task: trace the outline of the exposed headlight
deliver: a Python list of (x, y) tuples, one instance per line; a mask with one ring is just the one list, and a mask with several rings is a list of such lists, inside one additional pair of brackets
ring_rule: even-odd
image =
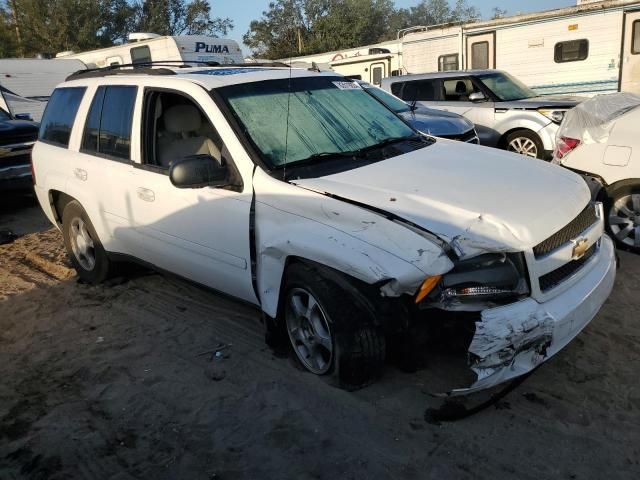
[(559, 125), (563, 121), (566, 111), (567, 110), (549, 109), (539, 109), (538, 111), (543, 115), (553, 122)]
[(529, 287), (526, 278), (526, 268), (523, 254), (505, 253), (492, 253), (483, 255), (467, 260), (459, 261), (451, 271), (439, 278), (433, 277), (426, 279), (416, 295), (416, 302), (423, 308), (434, 307), (447, 309), (472, 311), (483, 309), (492, 304), (502, 304), (512, 302), (529, 293)]

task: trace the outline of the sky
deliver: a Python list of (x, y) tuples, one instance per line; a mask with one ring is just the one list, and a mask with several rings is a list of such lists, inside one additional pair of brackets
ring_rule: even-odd
[[(250, 21), (261, 18), (263, 12), (268, 6), (270, 0), (209, 0), (214, 16), (231, 18), (234, 22), (234, 30), (227, 36), (239, 42), (245, 53), (249, 53), (247, 47), (242, 44), (242, 36), (248, 31)], [(469, 4), (479, 8), (484, 18), (490, 18), (493, 8), (497, 6), (507, 11), (511, 15), (521, 12), (532, 12), (564, 7), (577, 4), (575, 0), (468, 0)], [(395, 0), (396, 7), (401, 7), (405, 8), (417, 5), (421, 0)], [(456, 0), (450, 0), (450, 4), (454, 4)]]

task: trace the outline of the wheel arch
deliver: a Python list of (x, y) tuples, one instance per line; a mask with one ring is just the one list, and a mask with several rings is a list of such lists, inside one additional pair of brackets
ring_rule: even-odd
[(502, 149), (506, 149), (507, 145), (507, 139), (510, 134), (520, 131), (524, 131), (529, 132), (539, 137), (541, 143), (540, 135), (534, 130), (525, 126), (518, 126), (508, 130), (502, 134), (498, 141), (497, 146)]
[(615, 182), (609, 185), (605, 185), (603, 189), (607, 196), (607, 197), (611, 197), (612, 194), (618, 190), (629, 188), (636, 187), (640, 188), (640, 178), (629, 178), (631, 179), (626, 179)]
[(59, 190), (51, 189), (48, 193), (49, 203), (54, 216), (55, 221), (58, 228), (62, 228), (62, 216), (64, 209), (69, 202), (73, 201), (77, 201), (77, 199)]

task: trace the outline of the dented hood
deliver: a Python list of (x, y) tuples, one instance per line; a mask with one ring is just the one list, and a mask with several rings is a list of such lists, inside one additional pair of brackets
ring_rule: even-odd
[(362, 167), (318, 178), (293, 180), (296, 185), (324, 194), (328, 194), (386, 211), (419, 225), (449, 242), (457, 242), (460, 256), (470, 255), (486, 249), (520, 251), (534, 246), (569, 223), (590, 201), (589, 189), (579, 176), (569, 171), (546, 162), (491, 148), (468, 145), (458, 142), (439, 140), (431, 146)]

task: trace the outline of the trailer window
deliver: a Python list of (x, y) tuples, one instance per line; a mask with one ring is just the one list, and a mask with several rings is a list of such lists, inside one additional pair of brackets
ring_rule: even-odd
[(635, 20), (632, 25), (632, 43), (631, 52), (633, 55), (640, 54), (640, 20)]
[(589, 43), (587, 39), (583, 39), (579, 40), (575, 40), (556, 43), (554, 50), (554, 59), (556, 63), (562, 63), (578, 61), (583, 61), (588, 57)]
[(447, 55), (441, 55), (438, 60), (438, 71), (450, 71), (459, 69), (459, 58), (458, 54), (451, 54)]
[(43, 116), (40, 128), (39, 136), (39, 140), (49, 143), (64, 147), (68, 147), (71, 132), (79, 106), (86, 90), (86, 87), (71, 87), (69, 88), (59, 88), (55, 90), (50, 98)]
[(131, 48), (130, 51), (132, 62), (132, 64), (148, 63), (152, 60), (150, 50), (148, 46), (142, 46), (140, 47)]
[(120, 160), (130, 160), (130, 146), (133, 112), (138, 88), (134, 86), (110, 86), (108, 87), (99, 87), (92, 102), (86, 124), (81, 148), (83, 152)]
[(472, 58), (472, 62), (471, 69), (485, 69), (489, 68), (489, 41), (479, 42), (473, 43), (471, 47)]
[(375, 85), (380, 85), (383, 75), (383, 67), (379, 66), (377, 66), (372, 68), (372, 83)]

